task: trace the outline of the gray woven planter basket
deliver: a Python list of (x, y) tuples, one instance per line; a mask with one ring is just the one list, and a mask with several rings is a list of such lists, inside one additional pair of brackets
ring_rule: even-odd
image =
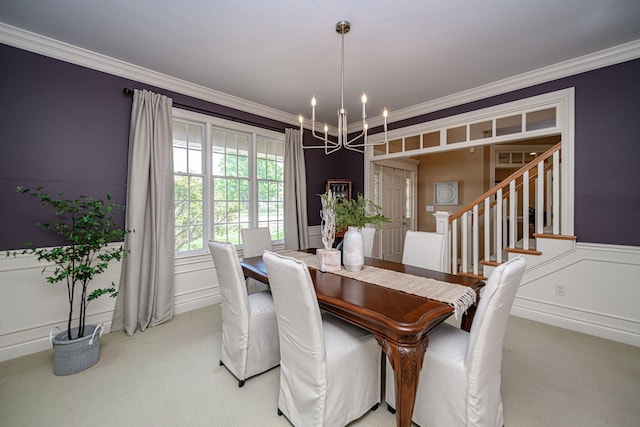
[[(67, 331), (61, 332), (51, 338), (54, 351), (54, 374), (61, 376), (74, 374), (85, 370), (94, 365), (98, 362), (100, 355), (100, 344), (99, 340), (103, 328), (102, 324), (97, 325), (85, 325), (85, 336), (70, 341), (67, 336)], [(76, 336), (79, 328), (72, 328), (72, 336)]]

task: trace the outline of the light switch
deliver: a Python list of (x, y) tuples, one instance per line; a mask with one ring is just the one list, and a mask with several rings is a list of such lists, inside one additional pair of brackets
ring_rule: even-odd
[(434, 210), (434, 206), (430, 205), (427, 205), (426, 207), (426, 211), (429, 212), (433, 212)]

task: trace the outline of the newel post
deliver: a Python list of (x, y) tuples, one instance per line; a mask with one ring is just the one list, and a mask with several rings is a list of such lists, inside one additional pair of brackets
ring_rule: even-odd
[(443, 265), (443, 271), (449, 273), (451, 272), (451, 255), (450, 250), (451, 246), (450, 241), (451, 237), (449, 221), (448, 220), (451, 213), (444, 211), (437, 211), (433, 214), (436, 219), (436, 233), (440, 234), (444, 234), (446, 236), (445, 243), (445, 248), (442, 267)]

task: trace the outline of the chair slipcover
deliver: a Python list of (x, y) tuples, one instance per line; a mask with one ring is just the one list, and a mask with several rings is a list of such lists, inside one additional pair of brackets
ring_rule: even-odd
[[(500, 377), (503, 343), (509, 314), (526, 265), (525, 259), (519, 256), (497, 267), (489, 277), (483, 292), (469, 333), (444, 322), (429, 333), (429, 342), (420, 376), (412, 420), (420, 426), (479, 426), (494, 427), (503, 425), (503, 409), (500, 391), (501, 381)], [(386, 389), (385, 399), (388, 405), (395, 406), (395, 388), (393, 372), (387, 360)]]
[(243, 385), (245, 379), (270, 369), (278, 365), (280, 360), (279, 344), (276, 315), (272, 298), (270, 292), (259, 292), (248, 294), (238, 256), (233, 245), (228, 243), (209, 241), (208, 246), (213, 259), (220, 289), (222, 314), (222, 337), (220, 361), (239, 381), (239, 386)]
[(376, 229), (372, 227), (364, 227), (360, 230), (363, 237), (363, 247), (364, 251), (363, 252), (365, 257), (371, 257)]
[(292, 424), (298, 426), (343, 426), (358, 418), (377, 405), (380, 399), (380, 349), (373, 335), (364, 330), (343, 321), (326, 312), (321, 314), (312, 281), (306, 265), (302, 262), (266, 251), (263, 256), (270, 282), (278, 319), (281, 355), (278, 410), (286, 415)]
[[(272, 242), (269, 227), (261, 227), (259, 228), (242, 228), (241, 231), (243, 251), (243, 257), (252, 257), (261, 256), (265, 250), (272, 251)], [(246, 281), (247, 288), (249, 293), (259, 292), (269, 290), (268, 286), (252, 278), (247, 278)]]
[(265, 250), (272, 251), (272, 242), (269, 228), (265, 227), (258, 228), (242, 228), (241, 231), (243, 251), (244, 257), (252, 257), (261, 256)]
[(443, 265), (446, 239), (444, 234), (407, 230), (405, 237), (403, 252), (402, 263), (432, 270), (439, 271), (445, 271), (445, 266)]

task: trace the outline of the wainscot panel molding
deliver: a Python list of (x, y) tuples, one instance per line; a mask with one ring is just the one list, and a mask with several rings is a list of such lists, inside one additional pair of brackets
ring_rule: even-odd
[[(640, 311), (637, 304), (640, 299), (640, 247), (577, 243), (574, 250), (566, 250), (554, 261), (529, 269), (525, 274), (512, 311), (514, 315), (640, 347)], [(43, 264), (30, 255), (19, 255), (15, 257), (0, 257), (0, 361), (6, 360), (50, 349), (49, 332), (54, 325), (65, 329), (67, 308), (65, 286), (47, 284), (42, 273)], [(176, 314), (220, 303), (220, 294), (214, 267), (208, 252), (176, 259), (175, 310)], [(89, 305), (88, 322), (105, 324), (105, 332), (109, 332), (115, 299), (102, 298)], [(96, 285), (101, 286), (119, 282), (120, 264), (113, 263), (107, 271), (97, 280)], [(310, 226), (308, 230), (310, 246), (322, 247), (320, 226)], [(555, 284), (565, 285), (565, 296), (555, 295)], [(281, 249), (283, 245), (277, 245), (275, 249)]]
[[(66, 285), (61, 283), (53, 285), (46, 282), (42, 270), (48, 264), (38, 262), (34, 255), (18, 255), (14, 257), (0, 257), (0, 361), (7, 360), (37, 352), (51, 349), (48, 332), (54, 327), (66, 329), (68, 306), (66, 296)], [(219, 288), (210, 255), (208, 253), (190, 257), (176, 259), (174, 303), (174, 313), (178, 314), (221, 302)], [(103, 297), (88, 304), (87, 323), (104, 323), (105, 333), (110, 332), (111, 323), (115, 302), (113, 298)], [(108, 286), (113, 282), (117, 284), (120, 278), (121, 263), (113, 262), (103, 274), (97, 277), (92, 288)]]
[(564, 250), (551, 261), (528, 268), (516, 297), (511, 313), (517, 316), (600, 337), (640, 347), (640, 279), (640, 247), (584, 243), (575, 243), (575, 250)]

